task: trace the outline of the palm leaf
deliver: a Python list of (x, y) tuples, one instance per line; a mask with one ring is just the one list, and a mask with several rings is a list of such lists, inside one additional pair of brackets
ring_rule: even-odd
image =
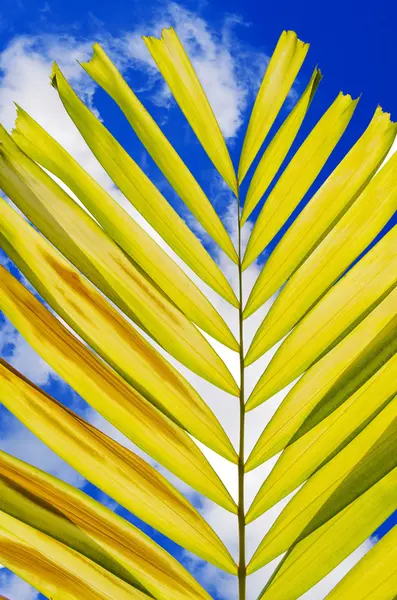
[(247, 268), (257, 257), (277, 233), (300, 202), (317, 176), (348, 125), (357, 104), (350, 96), (340, 93), (333, 103), (325, 113), (294, 156), (270, 194), (255, 224), (246, 249), (243, 262), (243, 268)]
[(109, 93), (121, 108), (140, 139), (175, 191), (181, 198), (204, 228), (234, 262), (238, 262), (237, 253), (225, 228), (202, 189), (160, 129), (143, 106), (99, 44), (93, 46), (94, 54), (90, 61), (81, 65), (90, 76)]
[(147, 594), (165, 600), (171, 596), (182, 600), (187, 599), (210, 598), (182, 566), (165, 551), (137, 528), (85, 494), (65, 483), (5, 453), (0, 452), (0, 470), (1, 510), (9, 515), (46, 534), (80, 553), (127, 583)]
[(397, 498), (395, 492), (397, 481), (397, 469), (394, 469), (366, 492), (322, 526), (290, 548), (260, 596), (268, 600), (293, 600), (308, 590), (336, 567), (365, 541), (384, 521), (397, 507)]
[(225, 277), (209, 255), (183, 221), (138, 166), (100, 122), (79, 99), (70, 86), (57, 65), (55, 63), (51, 77), (52, 84), (56, 88), (67, 111), (94, 154), (124, 195), (136, 208), (171, 247), (201, 278), (229, 301), (235, 304), (237, 300)]
[(284, 31), (281, 35), (270, 61), (256, 98), (246, 134), (240, 159), (238, 176), (241, 183), (267, 135), (279, 112), (302, 65), (310, 46), (298, 39), (296, 33), (292, 31)]
[(12, 137), (28, 156), (56, 175), (71, 189), (110, 236), (147, 275), (178, 307), (193, 322), (218, 340), (234, 350), (238, 350), (238, 345), (226, 324), (201, 291), (175, 262), (169, 256), (99, 184), (37, 123), (24, 111), (18, 106), (18, 116)]
[(393, 600), (396, 594), (397, 580), (397, 564), (396, 559), (397, 543), (397, 529), (395, 526), (379, 543), (376, 547), (372, 549), (336, 587), (326, 598), (339, 600), (350, 598), (353, 591), (355, 596), (358, 600), (366, 598), (381, 598), (385, 600)]
[[(194, 552), (207, 557), (212, 556), (212, 562), (233, 573), (234, 564), (228, 552), (219, 539), (191, 505), (164, 477), (142, 459), (115, 442), (33, 385), (2, 360), (0, 364), (0, 374), (2, 383), (1, 392), (2, 400), (18, 417), (25, 424), (41, 438), (63, 458), (90, 480), (112, 496), (124, 506), (176, 541), (183, 544)], [(140, 434), (136, 426), (136, 438)], [(129, 493), (132, 488), (135, 494)]]
[[(176, 193), (214, 242), (211, 254), (119, 142), (77, 96), (56, 64), (50, 77), (69, 116), (99, 162), (128, 201), (122, 206), (69, 153), (20, 107), (12, 136), (0, 128), (0, 187), (26, 218), (0, 198), (0, 246), (41, 296), (40, 300), (4, 267), (0, 266), (0, 310), (31, 346), (60, 377), (147, 457), (143, 457), (114, 441), (0, 359), (0, 401), (41, 440), (83, 476), (156, 531), (229, 574), (237, 576), (240, 600), (246, 600), (246, 577), (285, 552), (259, 597), (268, 600), (295, 600), (345, 559), (397, 508), (397, 328), (397, 227), (380, 236), (397, 208), (397, 153), (384, 164), (397, 132), (391, 117), (378, 106), (368, 127), (284, 233), (349, 124), (358, 102), (341, 92), (309, 134), (303, 130), (321, 75), (317, 67), (287, 118), (281, 112), (309, 49), (293, 32), (282, 32), (257, 95), (239, 158), (230, 153), (205, 92), (176, 32), (171, 28), (144, 41), (195, 136), (238, 201), (237, 249), (204, 189), (102, 48), (96, 43), (92, 59), (81, 66), (119, 106), (146, 150)], [(0, 451), (0, 562), (51, 598), (110, 598), (203, 599), (211, 597), (182, 565), (137, 528), (79, 490), (5, 453)], [(361, 598), (366, 590), (374, 597), (395, 599), (394, 530), (332, 591), (331, 598)], [(248, 431), (245, 415), (298, 379), (258, 438), (247, 460), (245, 454)], [(247, 561), (245, 527), (301, 485)], [(207, 395), (221, 390), (227, 394), (211, 405), (238, 403), (240, 417), (238, 452), (207, 403)], [(239, 553), (237, 562), (205, 518), (207, 508), (220, 518), (224, 509), (236, 518)], [(249, 507), (245, 506), (246, 474), (281, 451), (281, 455)], [(278, 235), (281, 239), (262, 269), (245, 306), (243, 272)], [(248, 350), (244, 347), (245, 320), (283, 287), (255, 334)], [(246, 399), (247, 368), (287, 335)], [(237, 503), (211, 463), (220, 456), (237, 466)], [(242, 228), (267, 193), (243, 255)], [(236, 265), (233, 286), (215, 259), (221, 249)], [(215, 308), (205, 292), (207, 285), (229, 303), (229, 315)], [(192, 488), (187, 500), (167, 478), (171, 473)], [(240, 186), (256, 158), (257, 163), (243, 203)], [(301, 128), (306, 137), (287, 165), (283, 166)], [(159, 243), (132, 216), (136, 210), (158, 235)], [(282, 124), (259, 157), (261, 147), (278, 118)], [(78, 199), (74, 200), (46, 171), (59, 178)], [(239, 374), (225, 362), (238, 366)], [(237, 176), (232, 159), (239, 163)]]
[(161, 39), (150, 37), (143, 38), (149, 50), (159, 69), (200, 142), (220, 174), (234, 192), (237, 193), (237, 183), (233, 165), (219, 126), (199, 80), (175, 30), (171, 28), (163, 30)]

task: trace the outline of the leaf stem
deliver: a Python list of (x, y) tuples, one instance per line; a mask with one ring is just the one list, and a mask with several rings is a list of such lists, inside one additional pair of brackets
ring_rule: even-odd
[(239, 353), (240, 371), (240, 393), (239, 397), (240, 407), (239, 455), (238, 468), (238, 518), (239, 552), (238, 585), (239, 591), (239, 600), (246, 600), (246, 580), (245, 523), (244, 492), (244, 458), (245, 436), (245, 408), (244, 385), (244, 351), (243, 328), (243, 305), (242, 262), (241, 228), (240, 207), (240, 202), (238, 201), (237, 215), (238, 217), (238, 256), (239, 260), (238, 265), (239, 293), (239, 341), (240, 349)]

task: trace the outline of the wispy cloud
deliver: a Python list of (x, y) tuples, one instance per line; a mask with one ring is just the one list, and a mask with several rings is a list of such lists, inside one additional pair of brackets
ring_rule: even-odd
[(38, 592), (35, 590), (28, 584), (15, 575), (4, 569), (0, 571), (0, 593), (10, 600), (36, 600), (39, 596)]
[(47, 384), (51, 375), (56, 375), (52, 369), (28, 344), (12, 325), (7, 320), (0, 329), (0, 356), (6, 356), (8, 362), (24, 375), (38, 385), (42, 386)]

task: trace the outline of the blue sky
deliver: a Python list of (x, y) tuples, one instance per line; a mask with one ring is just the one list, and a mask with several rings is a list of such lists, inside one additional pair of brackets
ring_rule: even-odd
[[(144, 150), (114, 103), (85, 76), (75, 62), (89, 57), (91, 43), (100, 41), (120, 67), (125, 76), (187, 163), (222, 216), (230, 217), (230, 196), (214, 174), (213, 168), (157, 74), (140, 40), (142, 34), (159, 35), (162, 26), (174, 25), (188, 45), (228, 143), (233, 160), (237, 164), (249, 111), (268, 59), (282, 30), (294, 29), (302, 40), (312, 43), (310, 52), (287, 103), (289, 109), (306, 85), (314, 67), (319, 64), (324, 76), (305, 122), (292, 149), (292, 154), (341, 89), (355, 97), (362, 95), (354, 117), (332, 156), (302, 203), (301, 208), (363, 131), (378, 104), (397, 119), (397, 84), (395, 78), (395, 52), (393, 28), (397, 14), (397, 5), (393, 0), (371, 3), (350, 0), (322, 3), (306, 0), (263, 3), (249, 1), (168, 3), (115, 0), (111, 2), (86, 0), (51, 1), (2, 0), (0, 11), (0, 121), (11, 128), (14, 114), (13, 99), (23, 106), (60, 141), (112, 192), (111, 185), (61, 112), (48, 79), (51, 60), (56, 59), (84, 100), (99, 113), (106, 125), (159, 187), (167, 198), (200, 236), (209, 250), (215, 250), (188, 214)], [(140, 527), (192, 569), (217, 599), (230, 597), (230, 583), (217, 572), (185, 556), (180, 548), (138, 520), (82, 478), (41, 444), (4, 409), (0, 407), (0, 447), (80, 487)], [(54, 396), (99, 426), (106, 427), (99, 417), (40, 360), (0, 314), (0, 352), (22, 371)], [(0, 590), (12, 600), (32, 600), (40, 597), (5, 570), (0, 572)], [(306, 599), (321, 600), (325, 587), (320, 588)], [(0, 260), (19, 277), (12, 265), (0, 250)], [(379, 533), (383, 533), (397, 520), (391, 517)], [(274, 126), (273, 132), (286, 116), (285, 108)], [(113, 430), (105, 429), (109, 434), (117, 435)]]

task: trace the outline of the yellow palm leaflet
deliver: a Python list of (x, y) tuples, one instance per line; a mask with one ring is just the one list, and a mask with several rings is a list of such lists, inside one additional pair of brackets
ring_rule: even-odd
[(130, 386), (123, 379), (76, 338), (29, 292), (1, 266), (0, 271), (0, 308), (27, 341), (50, 366), (94, 408), (143, 450), (191, 486), (232, 512), (236, 511), (235, 503), (202, 453), (186, 433)]
[[(235, 572), (235, 566), (227, 550), (217, 536), (192, 505), (155, 469), (138, 456), (104, 434), (34, 385), (0, 359), (1, 399), (5, 406), (38, 437), (86, 478), (138, 517), (194, 553), (230, 572)], [(138, 436), (157, 437), (158, 454), (162, 454), (164, 465), (169, 453), (169, 443), (164, 441), (167, 434), (165, 421), (163, 430), (157, 429), (156, 433), (148, 433), (147, 421), (139, 415), (135, 417), (130, 413), (130, 417), (124, 416), (126, 424), (136, 418), (134, 441), (139, 445)], [(193, 462), (187, 467), (188, 458), (179, 457), (185, 464), (185, 469), (195, 469)], [(182, 439), (175, 427), (174, 445), (178, 445), (177, 436)], [(117, 397), (115, 392), (113, 414), (117, 413)]]
[(395, 450), (397, 438), (397, 396), (376, 417), (358, 436), (322, 468), (315, 473), (289, 502), (262, 541), (254, 554), (250, 571), (255, 570), (266, 564), (330, 520), (352, 502), (371, 488), (397, 466), (397, 454)]
[(205, 296), (185, 273), (155, 241), (61, 146), (24, 111), (19, 106), (16, 127), (11, 136), (27, 155), (60, 178), (76, 195), (109, 235), (126, 253), (160, 288), (178, 307), (190, 319), (209, 334), (232, 349), (238, 350), (238, 345), (226, 324)]
[(322, 77), (321, 72), (316, 68), (304, 92), (263, 154), (252, 178), (244, 203), (241, 219), (241, 225), (244, 224), (268, 188), (283, 162), (299, 130), (318, 85)]
[[(318, 468), (326, 463), (334, 454), (342, 449), (352, 438), (356, 436), (397, 393), (397, 353), (343, 403), (316, 425), (290, 442), (261, 488), (256, 501), (257, 513), (262, 513), (285, 497), (313, 474)], [(394, 336), (396, 339), (397, 329), (395, 326)]]
[(308, 258), (291, 277), (276, 300), (256, 334), (246, 357), (246, 364), (250, 364), (270, 348), (296, 325), (301, 318), (308, 312), (365, 249), (393, 215), (397, 208), (397, 188), (395, 184), (397, 173), (397, 154), (396, 152), (371, 181), (359, 197)]
[(195, 178), (151, 116), (125, 81), (120, 73), (98, 43), (93, 46), (94, 53), (90, 61), (80, 64), (84, 69), (113, 99), (122, 110), (139, 138), (172, 187), (208, 233), (234, 262), (238, 262), (237, 254), (231, 240), (215, 210)]
[(281, 35), (268, 65), (254, 104), (242, 150), (238, 173), (239, 184), (241, 183), (261, 147), (273, 124), (290, 90), (308, 52), (309, 45), (298, 39), (296, 33), (292, 31), (283, 31)]
[[(180, 563), (136, 527), (84, 493), (45, 472), (0, 451), (0, 510), (59, 541), (83, 555), (131, 585), (161, 600), (167, 600), (171, 597), (178, 600), (210, 600), (209, 596)], [(15, 396), (9, 400), (11, 405)]]
[(218, 123), (201, 84), (186, 52), (178, 37), (176, 31), (172, 28), (162, 30), (162, 35), (160, 39), (153, 37), (143, 37), (147, 47), (178, 104), (207, 154), (220, 174), (235, 194), (237, 194), (237, 181), (232, 162)]
[(129, 383), (165, 414), (205, 444), (228, 459), (237, 462), (236, 452), (217, 419), (195, 390), (120, 314), (74, 267), (2, 199), (0, 199), (0, 245), (50, 306), (107, 362)]
[(256, 221), (247, 246), (243, 262), (243, 269), (247, 268), (270, 242), (291, 215), (313, 183), (348, 125), (356, 107), (358, 100), (352, 100), (351, 96), (340, 93), (297, 151), (284, 171), (266, 201)]
[(117, 141), (77, 96), (65, 78), (56, 64), (54, 64), (52, 74), (52, 83), (57, 90), (66, 110), (95, 156), (117, 186), (127, 199), (180, 257), (210, 286), (234, 306), (238, 305), (236, 297), (224, 275), (196, 237), (156, 187)]
[(113, 598), (119, 600), (147, 600), (151, 597), (136, 589), (82, 555), (54, 539), (5, 513), (0, 510), (0, 557), (3, 564), (46, 596), (54, 600), (72, 600), (76, 598), (83, 598), (87, 600), (109, 600)]
[(1, 145), (0, 166), (0, 186), (30, 220), (70, 261), (131, 318), (145, 329), (158, 343), (189, 368), (230, 393), (238, 394), (237, 384), (223, 362), (204, 337), (190, 321), (134, 265), (117, 245), (90, 216), (37, 165), (24, 154), (4, 130), (0, 130)]
[(395, 600), (396, 596), (397, 582), (397, 528), (395, 525), (353, 568), (335, 587), (326, 597), (330, 600), (350, 600), (353, 596), (355, 600)]
[(284, 448), (295, 437), (296, 439), (312, 428), (341, 405), (383, 366), (397, 352), (397, 287), (352, 331), (336, 346), (310, 369), (303, 376), (287, 395), (265, 429), (247, 462), (248, 471), (257, 466)]
[(282, 389), (300, 375), (344, 337), (397, 285), (397, 227), (395, 226), (341, 279), (328, 292), (298, 324), (279, 348), (258, 382), (255, 393), (263, 402)]
[(263, 592), (259, 597), (265, 600), (295, 600), (334, 569), (362, 543), (368, 539), (373, 533), (394, 511), (397, 507), (397, 496), (395, 492), (397, 483), (397, 467), (330, 520), (315, 531), (292, 547), (281, 562)]
[(314, 195), (284, 235), (266, 262), (251, 293), (244, 311), (244, 317), (248, 317), (258, 309), (267, 299), (271, 297), (312, 252), (361, 193), (386, 156), (396, 136), (397, 124), (391, 122), (389, 114), (385, 113), (378, 107), (367, 129), (325, 182)]

